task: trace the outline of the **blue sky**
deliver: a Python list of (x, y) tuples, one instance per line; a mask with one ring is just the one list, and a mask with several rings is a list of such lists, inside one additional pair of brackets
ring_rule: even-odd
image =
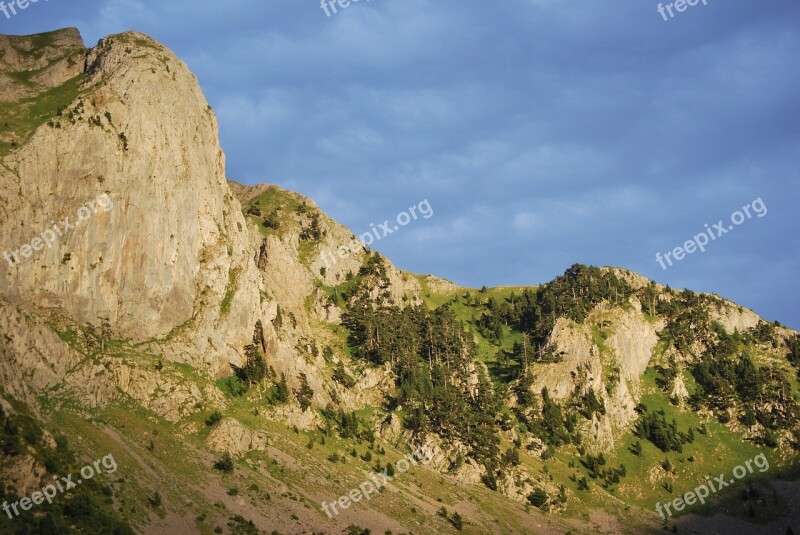
[[(650, 0), (506, 0), (502, 2), (394, 0), (362, 0), (328, 18), (317, 0), (218, 1), (54, 0), (33, 4), (9, 20), (0, 15), (1, 33), (24, 34), (70, 26), (79, 27), (89, 47), (104, 35), (134, 29), (147, 33), (174, 50), (193, 69), (219, 119), (229, 178), (245, 183), (274, 183), (311, 196), (327, 213), (360, 234), (427, 197), (435, 216), (418, 220), (374, 245), (402, 269), (440, 275), (466, 286), (536, 284), (552, 279), (574, 263), (622, 266), (671, 286), (717, 293), (794, 328), (800, 328), (800, 233), (800, 4), (794, 0), (707, 0), (665, 21)], [(655, 254), (671, 251), (722, 218), (727, 227), (732, 213), (760, 197), (769, 212), (748, 221), (663, 271)]]

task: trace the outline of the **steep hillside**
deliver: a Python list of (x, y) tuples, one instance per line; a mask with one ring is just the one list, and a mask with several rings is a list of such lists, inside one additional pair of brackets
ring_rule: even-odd
[[(795, 474), (800, 448), (800, 337), (720, 297), (670, 289), (622, 269), (572, 266), (557, 280), (535, 287), (466, 289), (432, 276), (404, 273), (324, 214), (310, 198), (269, 185), (243, 186), (227, 179), (214, 115), (189, 69), (166, 48), (137, 31), (109, 36), (87, 50), (75, 29), (24, 37), (0, 37), (0, 87), (4, 87), (0, 139), (0, 450), (0, 499), (11, 507), (0, 519), (0, 532), (231, 533), (436, 533), (461, 530), (472, 533), (649, 533), (665, 527), (702, 532), (712, 525), (785, 533), (789, 524), (800, 530)], [(703, 503), (663, 521), (655, 510), (713, 476), (756, 458), (768, 463)], [(26, 509), (23, 498), (94, 461), (97, 477)]]

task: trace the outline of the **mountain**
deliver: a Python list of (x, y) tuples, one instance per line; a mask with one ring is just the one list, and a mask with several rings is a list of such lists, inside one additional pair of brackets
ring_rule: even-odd
[[(227, 180), (215, 116), (188, 67), (154, 39), (136, 32), (111, 35), (87, 50), (75, 28), (30, 36), (0, 36), (0, 255), (0, 466), (3, 533), (441, 533), (656, 533), (664, 527), (688, 533), (730, 528), (741, 534), (800, 530), (798, 467), (800, 336), (718, 296), (670, 289), (623, 269), (574, 265), (554, 281), (535, 287), (471, 289), (398, 269), (303, 196), (271, 185), (246, 186)], [(733, 481), (684, 509), (679, 499), (718, 475)]]

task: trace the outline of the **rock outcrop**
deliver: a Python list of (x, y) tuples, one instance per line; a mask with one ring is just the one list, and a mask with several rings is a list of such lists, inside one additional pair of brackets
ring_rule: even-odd
[(271, 443), (270, 439), (267, 433), (253, 431), (244, 427), (239, 421), (232, 419), (225, 419), (214, 428), (206, 440), (206, 443), (212, 451), (221, 452), (227, 452), (236, 457), (240, 456), (251, 451), (261, 451), (266, 450)]
[(592, 419), (584, 425), (589, 444), (596, 450), (611, 450), (615, 445), (615, 437), (625, 432), (636, 417), (634, 409), (640, 398), (642, 376), (651, 363), (654, 349), (658, 341), (658, 332), (663, 326), (660, 322), (653, 324), (647, 321), (642, 314), (639, 302), (633, 298), (627, 307), (598, 306), (583, 324), (576, 324), (564, 318), (558, 319), (550, 338), (550, 345), (562, 357), (559, 362), (543, 365), (537, 369), (533, 390), (538, 393), (545, 387), (555, 400), (567, 402), (576, 395), (585, 395), (591, 390), (603, 400), (606, 412), (605, 417)]

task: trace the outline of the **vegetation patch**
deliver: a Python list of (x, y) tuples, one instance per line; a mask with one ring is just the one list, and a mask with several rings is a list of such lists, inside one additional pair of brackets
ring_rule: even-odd
[[(25, 99), (18, 102), (0, 103), (0, 158), (4, 157), (17, 148), (27, 142), (35, 130), (52, 119), (57, 119), (60, 112), (81, 95), (81, 87), (88, 75), (80, 74), (58, 87), (48, 90), (33, 98)], [(27, 74), (18, 74), (24, 78)]]

